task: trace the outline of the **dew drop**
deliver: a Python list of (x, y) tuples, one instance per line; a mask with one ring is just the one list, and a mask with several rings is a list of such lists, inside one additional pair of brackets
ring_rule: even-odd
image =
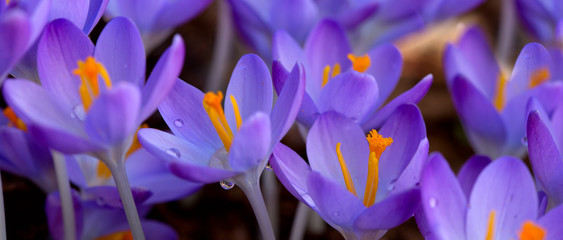
[(336, 217), (340, 216), (340, 212), (333, 212), (333, 215)]
[(182, 157), (181, 156), (181, 154), (179, 150), (175, 148), (171, 148), (169, 149), (165, 152), (171, 156), (178, 158)]
[(220, 185), (223, 189), (228, 190), (232, 189), (233, 188), (235, 184), (231, 182), (229, 182), (225, 180), (221, 180), (220, 183)]
[(430, 198), (429, 203), (429, 204), (431, 208), (435, 208), (436, 207), (438, 202), (437, 201), (435, 198)]
[(527, 137), (523, 137), (521, 140), (521, 143), (525, 146), (529, 145), (528, 144), (528, 140)]
[(184, 125), (184, 121), (181, 119), (177, 119), (174, 121), (174, 125), (179, 128), (183, 127)]
[(269, 161), (268, 161), (265, 167), (266, 170), (269, 171), (273, 171), (272, 167)]
[(86, 116), (86, 112), (83, 105), (81, 104), (77, 104), (79, 105), (75, 105), (72, 109), (70, 115), (71, 118), (76, 118), (79, 120), (84, 121)]

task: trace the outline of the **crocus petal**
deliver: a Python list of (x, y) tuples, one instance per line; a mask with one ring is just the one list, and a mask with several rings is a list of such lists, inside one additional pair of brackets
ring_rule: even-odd
[(114, 87), (110, 90), (101, 93), (99, 97), (95, 100), (86, 117), (84, 127), (90, 139), (97, 142), (101, 145), (112, 146), (123, 142), (128, 138), (132, 136), (137, 128), (141, 97), (139, 89), (131, 84), (123, 83)]
[(43, 87), (53, 96), (57, 98), (69, 108), (81, 105), (82, 103), (79, 93), (80, 78), (72, 73), (78, 66), (77, 61), (83, 61), (94, 53), (94, 46), (87, 36), (70, 21), (63, 19), (57, 19), (46, 26), (45, 31), (39, 43), (37, 60), (39, 76)]
[(276, 175), (280, 181), (289, 192), (300, 201), (314, 208), (314, 204), (308, 196), (308, 190), (307, 181), (308, 177), (311, 172), (311, 168), (298, 154), (288, 147), (281, 143), (278, 143), (274, 148), (272, 156), (270, 159), (270, 163)]
[[(59, 193), (58, 191), (52, 193), (48, 195), (45, 205), (45, 210), (47, 217), (47, 221), (49, 230), (51, 234), (55, 240), (60, 240), (64, 239), (64, 228), (62, 212), (61, 203)], [(83, 226), (85, 226), (83, 218), (84, 214), (79, 194), (73, 190), (71, 193), (71, 198), (72, 198), (75, 217), (76, 233), (76, 239), (80, 239), (83, 231)]]
[(152, 31), (160, 31), (164, 30), (168, 28), (173, 28), (183, 23), (188, 21), (196, 16), (200, 13), (207, 8), (212, 1), (210, 0), (190, 0), (186, 1), (165, 1), (158, 15), (153, 24)]
[(231, 94), (236, 100), (242, 121), (244, 121), (258, 111), (269, 114), (271, 112), (273, 100), (273, 89), (271, 77), (268, 68), (261, 58), (253, 54), (249, 54), (242, 57), (237, 64), (232, 74), (225, 96), (224, 109), (227, 120), (232, 130), (237, 128), (233, 109), (233, 105), (230, 99)]
[(544, 191), (538, 191), (538, 203), (539, 201), (538, 210), (538, 218), (542, 217), (546, 212), (548, 205), (548, 198)]
[[(480, 5), (485, 0), (466, 0), (462, 1), (435, 1), (435, 5), (439, 4), (439, 6), (433, 7), (427, 7), (424, 9), (429, 9), (433, 8), (433, 12), (425, 14), (425, 19), (429, 21), (436, 21), (452, 17), (457, 15), (461, 15), (461, 14), (474, 8)], [(425, 11), (428, 12), (430, 11)]]
[(373, 110), (378, 98), (379, 91), (377, 83), (371, 75), (359, 73), (354, 71), (350, 71), (338, 75), (329, 81), (323, 88), (317, 101), (316, 100), (318, 109), (321, 113), (331, 111), (337, 112), (358, 122)]
[(202, 185), (187, 181), (179, 178), (170, 172), (165, 162), (153, 156), (143, 149), (139, 149), (127, 158), (126, 163), (127, 176), (131, 186), (138, 187), (144, 187), (151, 191), (154, 194), (144, 203), (151, 204), (165, 202), (179, 199), (192, 193), (198, 190)]
[(484, 154), (490, 156), (498, 156), (506, 140), (507, 136), (504, 124), (499, 114), (488, 99), (467, 80), (464, 77), (458, 76), (453, 80), (452, 89), (454, 104), (464, 126), (465, 131), (473, 147), (477, 153)]
[(88, 11), (88, 12), (85, 23), (84, 22), (83, 32), (87, 33), (88, 34), (92, 31), (101, 18), (104, 12), (109, 1), (109, 0), (90, 0)]
[(465, 220), (467, 208), (467, 199), (461, 187), (446, 160), (440, 153), (431, 155), (422, 173), (421, 186), (421, 203), (424, 213), (428, 229), (439, 239), (464, 239), (465, 233)]
[(94, 55), (96, 59), (102, 63), (106, 69), (111, 79), (114, 84), (123, 81), (132, 83), (136, 85), (140, 88), (144, 85), (145, 75), (145, 62), (141, 59), (145, 59), (144, 46), (140, 34), (132, 21), (121, 16), (110, 21), (104, 28), (98, 38)]
[(419, 109), (416, 105), (406, 104), (399, 107), (381, 128), (378, 133), (385, 137), (392, 137), (393, 143), (387, 147), (385, 151), (381, 154), (379, 161), (379, 180), (376, 201), (383, 198), (387, 195), (402, 173), (407, 167), (411, 161), (421, 161), (425, 159), (415, 158), (414, 157), (418, 150), (419, 145), (421, 141), (426, 138), (426, 128)]
[[(94, 187), (90, 187), (83, 190), (86, 198), (92, 197), (98, 205), (107, 207), (118, 208), (124, 208), (117, 188), (113, 186), (96, 186)], [(147, 189), (142, 187), (131, 187), (131, 191), (136, 205), (140, 205), (144, 203), (153, 193)]]
[(10, 70), (24, 54), (27, 47), (30, 36), (31, 26), (24, 12), (15, 9), (3, 14), (0, 23), (0, 84)]
[(305, 92), (302, 99), (301, 108), (299, 112), (297, 117), (297, 121), (302, 124), (308, 129), (310, 129), (317, 118), (319, 114), (319, 112), (316, 105), (315, 105), (314, 101), (311, 97), (307, 92)]
[(299, 112), (305, 90), (305, 73), (302, 66), (295, 66), (292, 72), (288, 75), (284, 85), (273, 109), (270, 118), (272, 122), (272, 146), (281, 140), (293, 124)]
[(51, 1), (51, 6), (49, 19), (56, 19), (63, 18), (68, 20), (81, 29), (84, 26), (88, 12), (89, 0), (59, 0), (55, 1)]
[(178, 235), (175, 230), (171, 227), (163, 223), (151, 220), (145, 220), (141, 222), (143, 230), (147, 239), (173, 240), (177, 240), (178, 239)]
[(332, 20), (325, 19), (318, 23), (316, 27), (311, 32), (305, 44), (305, 52), (308, 63), (307, 64), (307, 69), (309, 72), (306, 84), (307, 91), (313, 99), (317, 99), (320, 93), (322, 86), (322, 74), (325, 66), (332, 66), (338, 63), (341, 65), (341, 69), (346, 69), (350, 66), (350, 62), (347, 58), (347, 55), (352, 51), (344, 31), (340, 25)]
[(363, 131), (351, 120), (340, 114), (333, 112), (328, 112), (319, 116), (309, 133), (307, 139), (307, 154), (312, 170), (320, 173), (324, 176), (340, 183), (342, 188), (346, 189), (342, 169), (339, 163), (336, 150), (337, 143), (341, 143), (341, 151), (351, 178), (359, 197), (363, 199), (364, 192), (367, 176), (366, 166), (368, 166), (369, 154), (369, 146)]
[(393, 44), (383, 44), (371, 50), (368, 54), (371, 60), (371, 66), (365, 71), (374, 77), (379, 88), (379, 96), (373, 110), (375, 110), (385, 102), (394, 89), (399, 79), (403, 64), (403, 59), (398, 49)]
[(293, 68), (295, 64), (299, 63), (304, 64), (305, 62), (305, 54), (298, 42), (295, 41), (292, 36), (285, 31), (281, 30), (276, 32), (272, 40), (272, 57), (274, 61), (279, 61), (286, 70), (288, 71)]
[(308, 178), (308, 186), (310, 197), (315, 203), (319, 210), (319, 214), (328, 222), (344, 229), (352, 229), (354, 222), (357, 217), (365, 208), (362, 202), (355, 196), (347, 190), (344, 186), (333, 180), (326, 178), (318, 172), (312, 171)]
[[(552, 136), (556, 141), (557, 145), (559, 149), (563, 149), (563, 125), (559, 124), (552, 124), (551, 126), (551, 130)], [(559, 123), (563, 122), (563, 105), (559, 103), (559, 105), (555, 110), (552, 115), (551, 120), (554, 123)], [(546, 122), (543, 123), (546, 124)]]
[(420, 189), (411, 189), (403, 192), (391, 195), (387, 198), (369, 207), (359, 215), (354, 224), (354, 227), (362, 231), (369, 231), (389, 229), (395, 227), (409, 219), (420, 205)]
[(467, 215), (467, 239), (484, 239), (488, 228), (487, 223), (490, 217), (491, 211), (495, 211), (494, 234), (496, 239), (512, 239), (517, 237), (516, 235), (520, 229), (523, 222), (530, 219), (535, 219), (537, 216), (538, 201), (533, 179), (527, 168), (521, 160), (511, 157), (501, 157), (490, 164), (485, 168), (477, 179), (472, 190), (469, 202), (469, 209)]
[(110, 1), (108, 4), (107, 11), (109, 15), (113, 17), (122, 16), (132, 19), (136, 24), (141, 31), (148, 31), (157, 19), (159, 11), (161, 10), (166, 1), (136, 0), (120, 0), (118, 1)]
[(561, 174), (563, 171), (563, 162), (560, 157), (560, 152), (555, 143), (549, 130), (536, 111), (532, 111), (528, 118), (527, 128), (528, 148), (530, 161), (534, 173), (539, 183), (553, 202), (553, 206), (557, 205), (563, 202), (563, 175)]
[(170, 46), (163, 54), (157, 63), (147, 81), (145, 86), (142, 91), (143, 100), (142, 103), (143, 108), (141, 112), (141, 119), (145, 119), (152, 114), (157, 107), (165, 98), (174, 85), (183, 65), (185, 52), (183, 40), (179, 35), (175, 35)]
[(563, 225), (561, 225), (561, 217), (563, 213), (563, 205), (559, 205), (559, 206), (552, 209), (546, 214), (538, 220), (539, 225), (540, 225), (545, 228), (546, 232), (545, 240), (546, 239), (556, 239), (560, 238), (563, 234)]
[(349, 29), (354, 29), (359, 25), (363, 23), (377, 12), (380, 5), (377, 1), (372, 3), (366, 3), (361, 5), (363, 6), (356, 7), (344, 12), (338, 16), (338, 22), (340, 22), (344, 28)]
[(228, 170), (217, 168), (213, 168), (209, 166), (209, 162), (214, 153), (211, 149), (200, 146), (170, 134), (154, 129), (140, 129), (138, 133), (139, 140), (145, 149), (157, 157), (164, 160), (168, 161), (170, 170), (177, 176), (190, 181), (202, 183), (210, 183), (234, 176), (237, 173)]
[(531, 79), (535, 72), (542, 69), (546, 69), (548, 70), (552, 68), (551, 56), (547, 50), (539, 43), (528, 43), (522, 50), (516, 61), (512, 74), (511, 79), (508, 83), (506, 91), (508, 100), (527, 90), (529, 86)]
[[(251, 6), (249, 2), (245, 1), (232, 0), (228, 0), (228, 2), (231, 7), (235, 26), (242, 39), (254, 50), (267, 58), (270, 56), (270, 36), (272, 31), (265, 21), (265, 19), (260, 16), (260, 13), (266, 11), (258, 11)], [(263, 3), (269, 3), (269, 1), (259, 1)]]
[(296, 38), (298, 41), (303, 42), (315, 22), (317, 21), (319, 13), (315, 2), (310, 0), (288, 0), (284, 1), (273, 1), (270, 11), (270, 22), (274, 29), (283, 29)]
[(488, 157), (479, 155), (475, 155), (470, 158), (466, 161), (458, 172), (457, 179), (466, 197), (468, 200), (475, 181), (481, 172), (491, 161)]
[(424, 97), (431, 86), (433, 81), (433, 75), (428, 75), (413, 87), (392, 100), (388, 103), (382, 108), (374, 114), (370, 115), (366, 115), (365, 119), (362, 122), (362, 128), (366, 131), (379, 128), (399, 106), (408, 103), (417, 103)]
[(268, 160), (267, 158), (270, 151), (271, 135), (271, 129), (269, 116), (262, 112), (258, 112), (248, 118), (240, 128), (238, 134), (234, 137), (229, 154), (229, 163), (232, 169), (236, 171), (246, 171), (259, 166), (263, 163)]
[(477, 27), (472, 27), (466, 31), (456, 44), (448, 44), (444, 54), (444, 67), (447, 81), (449, 86), (452, 87), (452, 82), (457, 75), (465, 76), (467, 80), (471, 82), (487, 99), (493, 99), (496, 93), (500, 71), (499, 67), (492, 50), (483, 32)]
[[(427, 138), (423, 138), (425, 139), (421, 140), (415, 153), (407, 166), (404, 170), (399, 177), (396, 182), (392, 182), (386, 187), (392, 189), (391, 192), (400, 192), (414, 187), (419, 185), (422, 171), (427, 162), (429, 150), (429, 143)], [(384, 185), (380, 187), (385, 187)]]
[(84, 219), (84, 228), (81, 240), (82, 239), (97, 239), (97, 238), (115, 233), (129, 230), (126, 218), (123, 209), (112, 208), (101, 206), (94, 202), (88, 201), (83, 203)]

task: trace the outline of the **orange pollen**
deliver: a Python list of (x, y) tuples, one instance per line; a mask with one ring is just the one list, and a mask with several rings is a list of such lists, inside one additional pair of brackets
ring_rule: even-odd
[(499, 112), (503, 110), (505, 103), (505, 90), (507, 82), (506, 78), (505, 78), (504, 74), (500, 73), (499, 74), (497, 88), (497, 90), (495, 96), (493, 100), (493, 103), (495, 107)]
[(19, 118), (17, 116), (14, 111), (10, 107), (6, 107), (3, 111), (3, 113), (9, 121), (9, 122), (8, 126), (13, 127), (15, 127), (23, 131), (27, 131), (27, 127), (23, 121)]
[(353, 68), (356, 71), (360, 72), (364, 72), (369, 68), (371, 64), (371, 60), (368, 54), (366, 54), (362, 56), (356, 56), (352, 54), (348, 54), (348, 59), (352, 62)]
[(519, 234), (519, 240), (541, 240), (545, 239), (546, 235), (546, 230), (540, 226), (535, 224), (531, 221), (527, 221), (523, 224), (521, 232)]
[(131, 231), (122, 231), (124, 232), (119, 232), (100, 237), (95, 240), (133, 240), (133, 237)]
[(369, 144), (370, 152), (376, 153), (375, 154), (375, 155), (378, 160), (381, 156), (381, 155), (386, 148), (387, 147), (393, 143), (393, 139), (389, 137), (385, 139), (382, 135), (378, 134), (376, 130), (374, 129), (369, 132), (367, 137), (366, 137)]
[(94, 57), (89, 57), (84, 61), (78, 61), (78, 66), (73, 72), (73, 74), (79, 76), (81, 80), (81, 84), (79, 87), (79, 93), (81, 97), (85, 110), (89, 109), (93, 101), (100, 93), (100, 87), (98, 79), (98, 74), (102, 78), (106, 88), (110, 89), (112, 85), (111, 80), (108, 73), (104, 66), (100, 63), (96, 61)]
[(336, 63), (332, 68), (332, 75), (331, 72), (331, 68), (328, 64), (323, 70), (323, 76), (322, 87), (323, 87), (327, 84), (330, 79), (335, 77), (336, 76), (341, 73), (341, 68), (339, 63)]
[(544, 67), (545, 68), (542, 68), (533, 72), (530, 78), (529, 87), (529, 88), (533, 88), (545, 82), (549, 79), (550, 79), (550, 72), (548, 68)]
[[(221, 102), (223, 98), (223, 95), (221, 91), (216, 92), (218, 93), (209, 92), (204, 95), (203, 104), (204, 108), (208, 115), (215, 129), (224, 145), (226, 150), (229, 151), (230, 147), (233, 137), (233, 133), (225, 117), (224, 111), (222, 105), (221, 107)], [(242, 121), (239, 110), (238, 104), (234, 96), (231, 95), (230, 98), (232, 104), (236, 122), (237, 126), (237, 130), (242, 125)]]

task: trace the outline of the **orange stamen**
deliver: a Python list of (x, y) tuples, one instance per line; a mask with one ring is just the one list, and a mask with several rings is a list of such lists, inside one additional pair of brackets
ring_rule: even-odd
[[(223, 95), (221, 91), (216, 92), (218, 93), (209, 92), (204, 95), (203, 104), (204, 108), (208, 115), (215, 129), (224, 145), (226, 150), (229, 151), (233, 137), (233, 134), (229, 125), (226, 119), (221, 102), (223, 98)], [(233, 105), (233, 109), (235, 116), (237, 126), (237, 130), (242, 125), (242, 121), (238, 105), (234, 96), (231, 95), (230, 98)]]
[(364, 72), (369, 68), (371, 64), (371, 60), (368, 54), (366, 54), (362, 56), (356, 56), (352, 54), (348, 54), (348, 58), (352, 63), (354, 71), (355, 70), (359, 72)]
[(519, 240), (541, 240), (545, 239), (546, 235), (546, 230), (540, 226), (535, 224), (531, 221), (526, 221), (522, 227), (522, 229), (520, 233), (519, 234)]
[(490, 213), (488, 221), (487, 234), (486, 232), (485, 240), (492, 240), (494, 236), (494, 224), (496, 212), (493, 209)]
[(17, 116), (14, 111), (10, 107), (6, 107), (3, 111), (3, 113), (9, 121), (9, 122), (8, 126), (13, 127), (15, 127), (23, 131), (27, 131), (27, 127), (25, 123), (19, 118)]
[(500, 73), (498, 78), (498, 82), (497, 89), (495, 97), (493, 101), (495, 108), (500, 112), (504, 108), (505, 102), (505, 90), (507, 82), (506, 77), (505, 79), (504, 74)]
[(337, 143), (336, 147), (336, 151), (337, 155), (341, 168), (343, 175), (344, 180), (347, 188), (350, 192), (357, 196), (356, 191), (354, 187), (353, 182), (350, 175), (347, 167), (340, 149), (341, 143)]
[(534, 71), (530, 78), (529, 87), (529, 88), (533, 88), (547, 81), (550, 77), (550, 72), (548, 68), (541, 68), (541, 69)]
[(100, 88), (98, 78), (98, 74), (103, 80), (107, 89), (111, 88), (112, 84), (106, 69), (102, 64), (98, 62), (93, 57), (89, 57), (83, 62), (78, 60), (78, 66), (73, 72), (73, 74), (78, 75), (81, 80), (81, 84), (79, 88), (79, 93), (81, 97), (82, 102), (86, 111), (89, 109), (93, 101), (100, 93)]

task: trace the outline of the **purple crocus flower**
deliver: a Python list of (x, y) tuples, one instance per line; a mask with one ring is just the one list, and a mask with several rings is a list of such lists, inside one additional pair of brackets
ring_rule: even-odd
[(249, 54), (242, 57), (233, 71), (226, 93), (225, 109), (220, 105), (224, 94), (210, 92), (206, 94), (179, 79), (172, 91), (159, 107), (159, 111), (174, 135), (154, 129), (140, 129), (139, 139), (144, 148), (159, 158), (169, 161), (170, 170), (180, 177), (194, 182), (205, 183), (221, 182), (223, 188), (231, 188), (233, 183), (239, 185), (250, 201), (262, 230), (265, 238), (273, 238), (273, 232), (267, 233), (265, 229), (271, 229), (259, 186), (259, 178), (267, 162), (274, 145), (279, 142), (293, 123), (300, 106), (305, 84), (302, 69), (296, 67), (289, 75), (276, 103), (273, 107), (273, 89), (270, 74), (266, 65), (258, 56)]
[(546, 0), (542, 1), (528, 0), (516, 0), (516, 9), (524, 26), (535, 38), (543, 43), (550, 45), (554, 45), (562, 42), (563, 40), (563, 15), (563, 4), (557, 0)]
[[(445, 159), (439, 153), (430, 157), (423, 171), (421, 181), (421, 203), (424, 214), (426, 229), (422, 231), (427, 239), (522, 239), (526, 240), (537, 239), (559, 239), (562, 228), (560, 222), (560, 217), (563, 212), (563, 206), (556, 208), (544, 215), (541, 211), (533, 179), (526, 166), (521, 160), (508, 156), (502, 157), (487, 165), (487, 161), (473, 159), (473, 164), (462, 171), (477, 178), (462, 178), (462, 173), (456, 178)], [(472, 186), (472, 190), (468, 192), (464, 191), (464, 186)]]
[(24, 55), (26, 51), (30, 48), (42, 31), (46, 23), (49, 11), (50, 0), (13, 0), (9, 1), (0, 1), (0, 84), (11, 70)]
[[(304, 65), (307, 78), (306, 91), (300, 113), (297, 119), (305, 128), (310, 128), (319, 114), (328, 111), (335, 111), (356, 120), (362, 127), (366, 131), (379, 127), (399, 105), (406, 103), (417, 103), (427, 92), (432, 82), (432, 75), (427, 76), (418, 84), (414, 87), (383, 106), (385, 102), (397, 84), (402, 68), (402, 58), (396, 47), (390, 44), (385, 44), (373, 49), (363, 56), (358, 56), (351, 54), (351, 49), (345, 33), (339, 24), (331, 20), (324, 20), (318, 24), (308, 37), (304, 49), (286, 32), (280, 31), (275, 36), (272, 50), (275, 61), (273, 65), (274, 72), (279, 72), (278, 76), (282, 76), (297, 63)], [(274, 85), (278, 92), (283, 86), (283, 77), (278, 78), (274, 77)]]
[[(120, 240), (133, 239), (125, 216), (122, 210), (101, 205), (94, 200), (81, 199), (79, 194), (73, 190), (73, 204), (75, 211), (77, 234), (76, 239), (84, 240), (95, 239), (118, 239)], [(58, 192), (54, 192), (47, 197), (46, 204), (46, 212), (49, 229), (52, 236), (55, 240), (60, 240), (64, 239), (63, 230), (63, 225), (61, 213), (61, 204)], [(141, 223), (147, 239), (152, 239), (173, 240), (178, 239), (177, 233), (169, 226), (160, 222), (143, 218)]]
[(563, 162), (562, 158), (561, 147), (563, 136), (560, 124), (563, 119), (563, 106), (559, 106), (553, 115), (551, 122), (542, 111), (537, 109), (530, 112), (527, 123), (527, 132), (529, 159), (535, 176), (537, 180), (539, 189), (545, 192), (548, 198), (548, 209), (563, 204)]
[(525, 152), (525, 147), (522, 143), (525, 133), (525, 123), (527, 114), (526, 105), (531, 97), (536, 97), (548, 113), (552, 113), (555, 108), (563, 97), (563, 90), (560, 82), (549, 81), (555, 68), (550, 55), (544, 47), (537, 43), (532, 43), (525, 46), (521, 52), (515, 64), (512, 74), (509, 79), (501, 70), (482, 32), (478, 28), (474, 27), (467, 30), (457, 43), (447, 45), (444, 57), (444, 65), (447, 82), (455, 106), (470, 142), (476, 152), (493, 158), (503, 155), (522, 156)]
[(112, 0), (107, 7), (106, 15), (112, 18), (121, 16), (130, 18), (137, 26), (141, 33), (146, 49), (149, 51), (155, 47), (171, 35), (174, 29), (193, 18), (207, 8), (212, 1), (210, 0), (179, 0), (175, 1), (161, 0), (145, 0), (141, 1), (135, 0)]
[(281, 143), (275, 147), (270, 163), (279, 180), (296, 198), (314, 210), (329, 224), (336, 229), (347, 239), (378, 239), (389, 229), (395, 227), (411, 217), (419, 205), (419, 190), (416, 186), (419, 180), (420, 173), (428, 155), (428, 143), (423, 119), (417, 107), (411, 103), (399, 107), (383, 125), (379, 131), (374, 130), (366, 137), (363, 130), (352, 120), (335, 112), (327, 112), (320, 115), (310, 130), (307, 140), (307, 154), (310, 166), (296, 153)]

